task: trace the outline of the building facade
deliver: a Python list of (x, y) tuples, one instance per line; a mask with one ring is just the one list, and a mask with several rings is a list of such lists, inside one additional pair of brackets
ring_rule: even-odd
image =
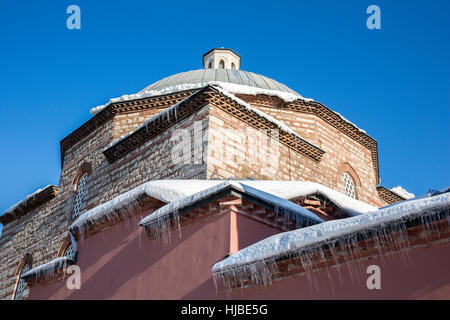
[[(240, 70), (240, 56), (231, 50), (222, 48), (209, 51), (203, 58), (204, 69), (185, 72), (162, 79), (136, 94), (120, 97), (92, 110), (93, 117), (61, 141), (61, 177), (58, 185), (43, 188), (7, 210), (0, 218), (4, 226), (0, 244), (0, 299), (51, 298), (212, 298), (212, 275), (204, 272), (227, 254), (236, 252), (269, 236), (296, 228), (276, 224), (270, 214), (278, 212), (278, 206), (260, 205), (268, 198), (251, 196), (225, 198), (205, 204), (210, 217), (195, 224), (182, 224), (183, 236), (166, 247), (155, 247), (152, 237), (143, 239), (142, 229), (127, 229), (123, 225), (138, 222), (143, 216), (156, 211), (174, 199), (147, 196), (137, 200), (139, 212), (114, 223), (104, 221), (94, 228), (78, 230), (72, 228), (79, 218), (117, 200), (121, 196), (148, 182), (164, 180), (220, 181), (227, 180), (312, 182), (343, 195), (355, 206), (375, 209), (407, 199), (380, 185), (377, 142), (364, 131), (321, 103), (303, 97), (279, 82), (258, 74)], [(78, 261), (84, 277), (96, 279), (88, 289), (74, 292), (66, 291), (61, 276), (43, 277), (36, 273), (32, 280), (21, 277), (34, 268), (63, 257)], [(345, 210), (325, 192), (322, 197), (306, 195), (288, 200), (299, 207), (307, 208), (323, 221), (350, 217), (349, 210)], [(163, 269), (174, 277), (166, 283), (159, 283)], [(156, 253), (144, 259), (139, 258), (143, 247)], [(142, 287), (135, 291), (136, 279), (143, 283), (152, 283), (152, 289)], [(130, 247), (123, 252), (120, 245), (126, 238)], [(183, 187), (201, 191), (200, 183)], [(255, 213), (262, 210), (265, 217), (256, 219)], [(191, 273), (189, 282), (178, 278)], [(185, 286), (174, 290), (175, 283), (181, 283)], [(106, 247), (102, 237), (111, 239)], [(181, 271), (180, 261), (188, 261)], [(112, 273), (120, 280), (111, 280)], [(200, 245), (209, 242), (205, 249)], [(127, 266), (126, 261), (136, 262)], [(197, 287), (204, 282), (205, 288)]]

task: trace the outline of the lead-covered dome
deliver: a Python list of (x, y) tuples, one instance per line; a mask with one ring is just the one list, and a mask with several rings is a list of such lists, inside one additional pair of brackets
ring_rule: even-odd
[(153, 96), (169, 94), (186, 90), (198, 89), (208, 85), (217, 86), (230, 93), (235, 94), (245, 94), (277, 96), (282, 99), (289, 102), (299, 99), (310, 101), (313, 99), (305, 98), (285, 85), (277, 81), (262, 75), (247, 71), (240, 70), (241, 60), (240, 56), (231, 49), (215, 48), (203, 55), (203, 61), (204, 69), (193, 70), (172, 75), (156, 82), (152, 84), (135, 94), (128, 94), (117, 98), (111, 99), (108, 103), (91, 109), (91, 113), (95, 115), (112, 103), (146, 98)]
[(187, 85), (212, 82), (225, 82), (240, 85), (245, 85), (262, 89), (286, 92), (298, 95), (297, 93), (285, 85), (277, 81), (262, 75), (242, 70), (228, 69), (203, 69), (193, 70), (176, 74), (165, 78), (154, 83), (139, 92), (140, 93), (151, 90), (159, 90), (180, 85)]

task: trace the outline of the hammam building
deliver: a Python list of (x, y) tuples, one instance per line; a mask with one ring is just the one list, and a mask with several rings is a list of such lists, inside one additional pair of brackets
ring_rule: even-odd
[[(11, 207), (0, 216), (4, 228), (0, 241), (0, 299), (235, 299), (450, 298), (449, 220), (450, 196), (449, 190), (432, 191), (427, 195), (416, 198), (400, 188), (391, 189), (380, 186), (377, 140), (322, 103), (304, 97), (280, 82), (256, 73), (241, 70), (241, 58), (233, 49), (212, 49), (203, 56), (203, 68), (172, 75), (150, 85), (137, 93), (119, 97), (91, 110), (93, 117), (61, 141), (61, 177), (58, 184), (44, 187)], [(368, 267), (375, 265), (381, 270), (383, 291), (367, 283)], [(79, 287), (67, 286), (73, 265), (79, 268)]]

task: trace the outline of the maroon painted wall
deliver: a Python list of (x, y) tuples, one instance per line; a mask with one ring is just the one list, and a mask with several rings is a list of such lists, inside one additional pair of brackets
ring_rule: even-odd
[[(450, 243), (428, 246), (413, 249), (409, 252), (407, 260), (399, 253), (376, 259), (372, 259), (342, 267), (338, 270), (337, 268), (329, 268), (328, 273), (324, 270), (312, 273), (314, 281), (309, 282), (305, 274), (281, 280), (268, 287), (247, 288), (243, 290), (237, 290), (230, 295), (229, 299), (283, 299), (287, 300), (294, 299), (446, 299), (450, 299), (450, 247)], [(368, 290), (366, 283), (367, 279), (370, 275), (366, 273), (367, 267), (371, 265), (379, 265), (381, 273), (381, 290)], [(353, 268), (353, 279), (350, 275), (348, 267)]]
[[(151, 240), (142, 228), (137, 228), (138, 218), (132, 219), (82, 240), (78, 246), (78, 259), (77, 264), (81, 270), (81, 290), (70, 290), (66, 288), (64, 280), (52, 283), (33, 286), (30, 291), (30, 299), (183, 299), (215, 299), (223, 295), (216, 296), (216, 291), (212, 278), (211, 267), (229, 253), (230, 231), (230, 214), (208, 217), (183, 228), (180, 239), (178, 231), (172, 232), (172, 241), (166, 245), (160, 240)], [(260, 240), (279, 231), (267, 225), (239, 216), (238, 221), (245, 230), (239, 240), (240, 247)]]
[[(164, 246), (162, 240), (152, 241), (143, 230), (136, 227), (139, 219), (134, 219), (89, 237), (79, 244), (78, 265), (81, 269), (81, 290), (68, 290), (65, 285), (65, 280), (33, 286), (30, 290), (30, 299), (239, 299), (372, 299), (435, 298), (450, 299), (450, 243), (411, 249), (407, 260), (399, 253), (379, 259), (373, 259), (357, 263), (352, 267), (359, 271), (352, 281), (347, 267), (335, 268), (314, 273), (315, 283), (310, 283), (307, 277), (302, 275), (279, 281), (268, 287), (249, 288), (226, 293), (220, 285), (217, 292), (212, 279), (211, 266), (229, 253), (230, 237), (230, 214), (207, 217), (183, 228), (180, 239), (177, 230), (173, 235), (171, 243)], [(239, 249), (280, 231), (238, 214)], [(373, 264), (379, 265), (381, 269), (381, 290), (369, 290), (365, 284), (368, 276), (365, 272), (368, 266)]]

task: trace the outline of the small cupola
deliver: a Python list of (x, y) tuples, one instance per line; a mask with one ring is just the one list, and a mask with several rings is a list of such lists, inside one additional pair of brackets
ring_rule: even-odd
[(231, 49), (221, 48), (216, 48), (209, 51), (203, 55), (203, 62), (204, 68), (209, 69), (232, 69), (239, 70), (241, 57)]

